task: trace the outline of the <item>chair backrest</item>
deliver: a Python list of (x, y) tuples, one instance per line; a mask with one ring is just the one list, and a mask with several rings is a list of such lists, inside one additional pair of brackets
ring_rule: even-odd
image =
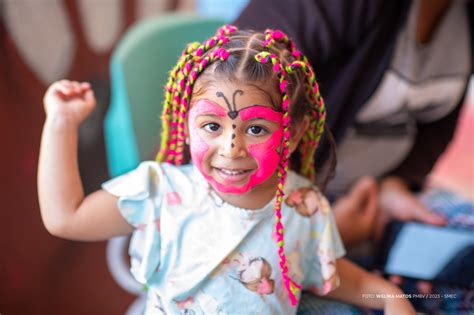
[(216, 18), (208, 18), (179, 14), (163, 14), (141, 21), (131, 27), (120, 41), (113, 53), (111, 60), (111, 103), (104, 124), (104, 130), (109, 172), (110, 176), (117, 176), (136, 167), (140, 161), (153, 158), (158, 148), (161, 129), (160, 119), (162, 108), (164, 87), (170, 70), (176, 63), (186, 44), (193, 41), (202, 41), (214, 34), (219, 26), (225, 24), (224, 20)]

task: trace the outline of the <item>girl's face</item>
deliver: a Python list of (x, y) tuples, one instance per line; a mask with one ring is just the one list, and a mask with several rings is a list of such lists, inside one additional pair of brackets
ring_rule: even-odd
[(282, 125), (283, 113), (276, 110), (269, 93), (255, 85), (243, 84), (222, 81), (217, 84), (207, 87), (205, 92), (192, 99), (192, 104), (188, 119), (191, 158), (193, 162), (215, 190), (223, 194), (229, 194), (238, 195), (245, 194), (257, 187), (268, 187), (274, 195), (276, 183), (276, 172), (280, 159), (280, 152), (283, 132)]

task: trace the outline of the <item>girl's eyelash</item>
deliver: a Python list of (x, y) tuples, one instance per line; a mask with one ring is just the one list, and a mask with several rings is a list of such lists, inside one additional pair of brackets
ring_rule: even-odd
[(256, 136), (260, 136), (265, 135), (269, 133), (270, 133), (269, 129), (263, 126), (257, 125), (252, 125), (247, 128), (248, 134), (249, 132), (251, 128), (259, 128), (262, 132), (255, 134), (251, 133), (252, 135)]
[[(252, 136), (257, 137), (266, 135), (270, 133), (270, 129), (267, 127), (260, 125), (251, 125), (246, 128), (246, 133), (251, 135)], [(222, 127), (219, 123), (211, 122), (206, 122), (201, 125), (201, 128), (205, 130), (206, 132), (213, 133), (219, 132), (219, 131)], [(251, 130), (254, 129), (253, 131)]]
[[(216, 132), (222, 127), (217, 123), (210, 122), (212, 123), (207, 123), (203, 124), (201, 128), (205, 129), (205, 131), (210, 132)], [(216, 130), (213, 130), (214, 129)]]

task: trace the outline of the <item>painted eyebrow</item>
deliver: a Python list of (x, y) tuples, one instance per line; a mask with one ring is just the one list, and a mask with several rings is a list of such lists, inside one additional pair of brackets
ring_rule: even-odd
[(240, 116), (243, 121), (247, 121), (251, 119), (261, 119), (266, 121), (281, 122), (283, 115), (283, 113), (276, 110), (270, 107), (259, 105), (251, 105), (253, 106), (248, 106), (244, 108), (240, 109)]
[(268, 119), (263, 117), (255, 117), (251, 118), (246, 120), (244, 120), (248, 122), (249, 121), (262, 120), (277, 124), (277, 122)]
[(204, 115), (216, 117), (221, 117), (226, 115), (226, 111), (219, 105), (213, 101), (208, 99), (201, 99), (196, 102), (195, 109), (197, 105), (203, 102), (208, 103), (200, 106), (201, 107), (205, 107), (196, 113), (196, 116), (206, 116)]
[(285, 113), (282, 110), (271, 107), (265, 105), (259, 104), (252, 104), (254, 105), (250, 105), (240, 109), (239, 111), (240, 111), (253, 107), (260, 107), (267, 108), (279, 113)]

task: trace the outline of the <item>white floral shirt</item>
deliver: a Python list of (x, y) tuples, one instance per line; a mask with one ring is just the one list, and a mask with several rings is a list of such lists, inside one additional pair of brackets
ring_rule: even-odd
[[(247, 210), (230, 205), (218, 197), (198, 170), (192, 164), (178, 167), (166, 163), (144, 162), (135, 170), (104, 183), (103, 188), (109, 192), (120, 197), (118, 204), (120, 211), (127, 221), (135, 227), (130, 245), (131, 271), (135, 278), (148, 287), (147, 314), (295, 314), (297, 308), (291, 305), (282, 279), (274, 233), (275, 219), (273, 206), (274, 199), (260, 210)], [(304, 288), (318, 294), (325, 294), (337, 287), (339, 280), (335, 267), (335, 260), (346, 254), (327, 201), (306, 178), (289, 171), (285, 186), (285, 201), (282, 207), (282, 222), (284, 226), (285, 250), (288, 260), (289, 276)], [(305, 217), (299, 214), (300, 207), (318, 207), (318, 211), (311, 217)]]

